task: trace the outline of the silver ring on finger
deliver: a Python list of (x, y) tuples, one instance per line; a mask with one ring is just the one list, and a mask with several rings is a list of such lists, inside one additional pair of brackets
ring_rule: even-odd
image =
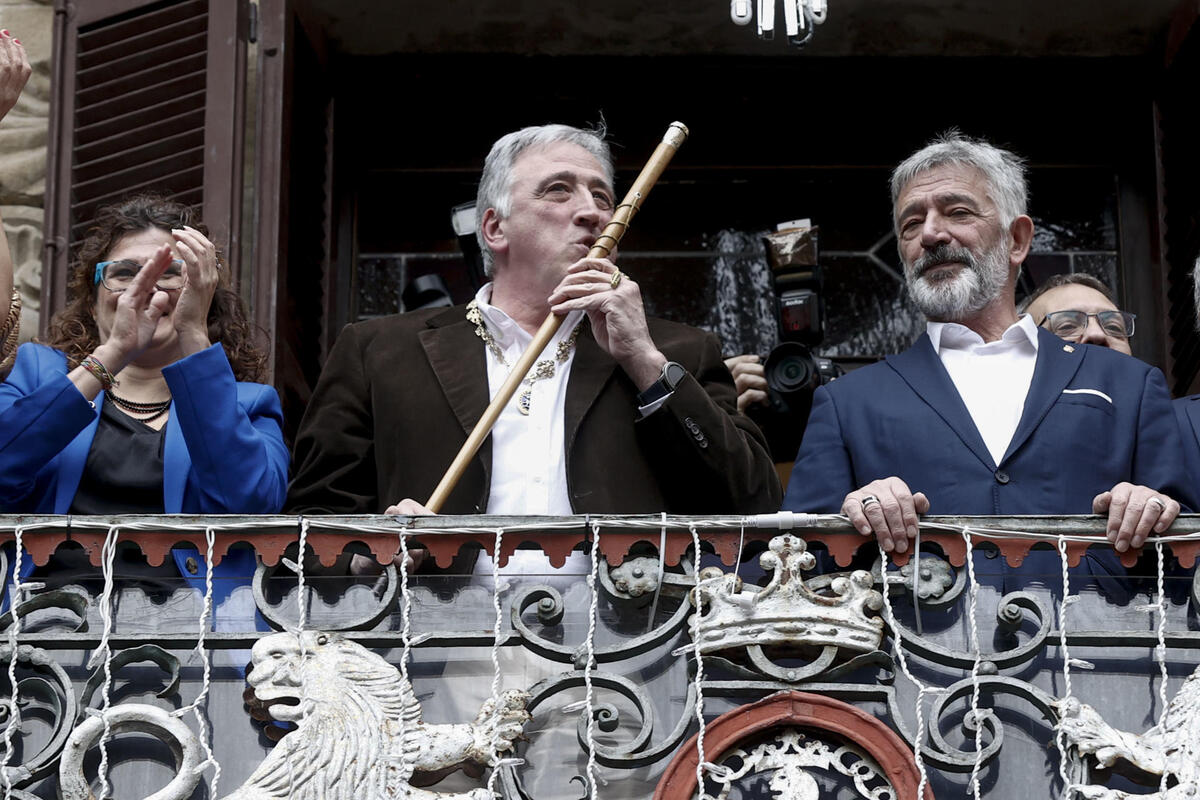
[(873, 495), (867, 495), (860, 500), (860, 503), (864, 511), (870, 506), (879, 504), (879, 499)]
[(611, 289), (616, 290), (623, 277), (623, 274), (620, 269), (616, 269), (613, 274), (610, 281), (610, 285)]
[(1156, 496), (1149, 498), (1148, 502), (1157, 505), (1160, 513), (1164, 512), (1166, 510), (1167, 506), (1166, 502), (1161, 498)]

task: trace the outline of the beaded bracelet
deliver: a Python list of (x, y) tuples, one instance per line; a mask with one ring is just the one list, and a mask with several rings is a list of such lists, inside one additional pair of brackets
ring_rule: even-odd
[(89, 355), (80, 362), (80, 366), (84, 368), (95, 377), (100, 384), (102, 389), (107, 391), (115, 386), (119, 385), (119, 382), (103, 363), (93, 356)]

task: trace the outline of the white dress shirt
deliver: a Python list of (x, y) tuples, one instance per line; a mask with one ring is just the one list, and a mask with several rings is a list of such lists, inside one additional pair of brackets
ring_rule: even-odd
[[(535, 381), (531, 386), (521, 385), (515, 397), (505, 406), (492, 430), (492, 461), (490, 489), (486, 512), (490, 514), (526, 515), (568, 515), (573, 513), (565, 473), (564, 411), (568, 380), (575, 352), (573, 347), (565, 363), (558, 364), (556, 359), (559, 342), (566, 340), (583, 319), (583, 311), (573, 311), (568, 314), (555, 336), (537, 360), (555, 360), (555, 376)], [(502, 310), (490, 305), (491, 286), (490, 282), (481, 288), (475, 298), (484, 323), (507, 362), (506, 367), (485, 344), (488, 378), (489, 398), (493, 398), (508, 376), (511, 367), (532, 341), (532, 337)], [(519, 411), (519, 397), (528, 388), (532, 388), (528, 416)]]
[(1035, 368), (1038, 348), (1037, 327), (1029, 315), (1025, 314), (1005, 331), (1000, 340), (985, 343), (979, 334), (958, 323), (928, 322), (927, 331), (932, 344), (960, 395), (995, 463), (999, 465), (1018, 427)]

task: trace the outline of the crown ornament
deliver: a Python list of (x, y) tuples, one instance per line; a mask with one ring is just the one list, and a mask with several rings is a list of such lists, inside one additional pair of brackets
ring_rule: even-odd
[(847, 652), (862, 653), (878, 650), (882, 641), (883, 619), (871, 613), (882, 609), (883, 597), (873, 588), (875, 582), (870, 573), (860, 570), (834, 578), (829, 584), (830, 594), (819, 594), (806, 585), (800, 573), (815, 566), (815, 558), (807, 549), (806, 541), (790, 534), (773, 537), (759, 561), (765, 571), (773, 572), (770, 582), (763, 588), (745, 586), (737, 574), (728, 574), (715, 567), (703, 569), (692, 600), (700, 610), (689, 619), (689, 628), (697, 639), (701, 654), (744, 648), (771, 648), (786, 649), (835, 647)]

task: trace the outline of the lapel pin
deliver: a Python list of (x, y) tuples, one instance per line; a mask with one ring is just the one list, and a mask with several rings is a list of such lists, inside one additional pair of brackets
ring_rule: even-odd
[(1072, 353), (1076, 350), (1075, 349), (1074, 347), (1068, 344), (1063, 346), (1063, 350), (1068, 353)]

